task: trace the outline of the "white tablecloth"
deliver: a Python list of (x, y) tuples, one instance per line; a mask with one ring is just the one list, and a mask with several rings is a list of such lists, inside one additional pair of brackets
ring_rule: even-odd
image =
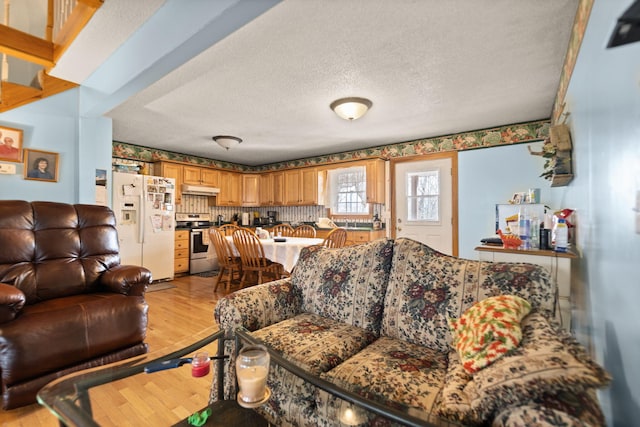
[[(275, 262), (281, 263), (284, 267), (286, 271), (291, 272), (297, 261), (302, 248), (313, 245), (321, 244), (324, 240), (320, 238), (310, 238), (286, 237), (286, 242), (276, 242), (272, 239), (262, 239), (260, 240), (264, 249), (265, 257)], [(238, 251), (233, 244), (232, 236), (226, 236), (226, 239), (230, 242), (235, 254), (238, 255)]]

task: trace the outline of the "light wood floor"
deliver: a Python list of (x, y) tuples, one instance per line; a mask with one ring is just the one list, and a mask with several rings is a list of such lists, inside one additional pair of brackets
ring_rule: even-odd
[[(161, 375), (148, 375), (143, 384), (140, 378), (119, 381), (110, 388), (106, 387), (99, 399), (92, 394), (92, 401), (99, 401), (99, 405), (93, 404), (94, 417), (102, 427), (113, 426), (169, 426), (187, 417), (207, 404), (212, 374), (199, 378), (192, 378), (189, 365), (166, 372)], [(177, 288), (147, 293), (146, 298), (149, 305), (149, 322), (146, 341), (149, 345), (151, 351), (159, 350), (180, 340), (187, 339), (193, 334), (215, 323), (213, 316), (213, 311), (218, 298), (226, 294), (223, 283), (219, 286), (217, 292), (213, 294), (213, 283), (215, 279), (196, 276), (184, 276), (173, 281)], [(58, 427), (58, 421), (48, 410), (37, 404), (8, 411), (0, 411), (0, 425), (22, 427)], [(215, 343), (206, 348), (210, 354), (215, 354)], [(163, 395), (163, 400), (148, 398), (155, 391), (154, 395)], [(237, 289), (237, 285), (231, 287), (231, 291)]]

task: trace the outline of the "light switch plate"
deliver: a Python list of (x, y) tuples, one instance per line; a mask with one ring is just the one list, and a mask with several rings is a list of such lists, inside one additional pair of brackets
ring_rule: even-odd
[(16, 172), (16, 166), (13, 164), (0, 163), (0, 174), (15, 174)]

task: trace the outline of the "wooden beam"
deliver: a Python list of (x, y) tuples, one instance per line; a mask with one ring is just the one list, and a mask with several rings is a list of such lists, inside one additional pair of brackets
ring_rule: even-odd
[(0, 112), (4, 112), (22, 105), (32, 102), (32, 101), (40, 98), (42, 91), (38, 89), (5, 81), (0, 83), (2, 86), (2, 90), (0, 104)]
[(52, 43), (31, 35), (4, 25), (0, 24), (0, 51), (14, 57), (18, 58), (50, 68), (54, 65), (53, 56), (54, 48)]
[(56, 94), (78, 86), (77, 84), (53, 77), (49, 76), (42, 70), (38, 76), (39, 81), (43, 89), (39, 89), (10, 82), (1, 82), (2, 87), (0, 105), (0, 113), (13, 109), (18, 107)]
[(104, 1), (105, 0), (78, 0), (78, 3), (81, 3), (89, 7), (96, 9), (100, 8), (103, 5)]

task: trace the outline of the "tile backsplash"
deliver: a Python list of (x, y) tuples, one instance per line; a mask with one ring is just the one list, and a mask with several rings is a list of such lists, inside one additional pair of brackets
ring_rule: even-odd
[[(259, 212), (260, 217), (267, 217), (267, 211), (274, 211), (278, 212), (278, 221), (294, 223), (313, 221), (317, 221), (318, 218), (327, 216), (327, 209), (323, 206), (285, 206), (275, 207), (271, 206), (267, 207), (227, 207), (209, 206), (208, 196), (182, 195), (182, 203), (176, 206), (176, 213), (210, 213), (213, 220), (219, 215), (223, 215), (225, 221), (230, 221), (234, 214), (240, 214), (244, 212)], [(379, 213), (383, 210), (383, 205), (374, 204), (374, 213)]]

